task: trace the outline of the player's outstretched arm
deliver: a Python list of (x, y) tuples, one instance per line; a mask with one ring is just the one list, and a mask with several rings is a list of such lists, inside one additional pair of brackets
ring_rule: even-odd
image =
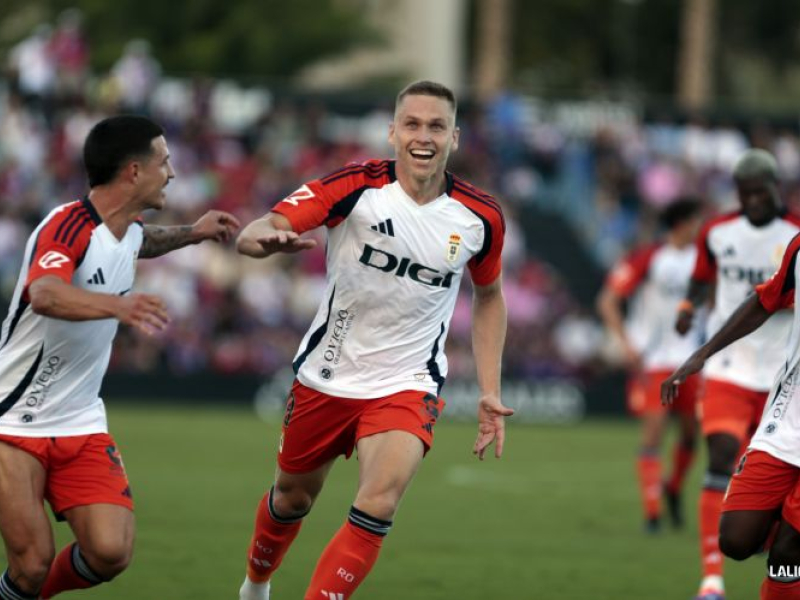
[(691, 328), (694, 318), (695, 308), (705, 305), (709, 301), (713, 287), (711, 283), (700, 281), (695, 279), (691, 279), (686, 298), (680, 303), (676, 317), (675, 330), (681, 335), (685, 335)]
[(290, 221), (282, 215), (275, 213), (270, 213), (265, 216), (252, 222), (244, 228), (237, 240), (237, 251), (241, 254), (256, 258), (264, 258), (278, 252), (289, 253), (310, 249), (316, 246), (316, 241), (312, 239), (302, 239), (300, 235), (293, 231)]
[(756, 330), (772, 315), (762, 304), (757, 294), (754, 293), (746, 299), (726, 321), (714, 336), (702, 346), (669, 377), (661, 384), (661, 396), (663, 404), (672, 403), (677, 395), (679, 386), (691, 375), (700, 371), (709, 358), (732, 343)]
[(487, 449), (494, 441), (495, 445), (495, 457), (500, 458), (503, 452), (505, 436), (504, 417), (514, 415), (514, 410), (503, 406), (501, 400), (501, 372), (502, 354), (507, 326), (507, 313), (501, 285), (501, 277), (499, 276), (494, 282), (485, 286), (474, 285), (472, 313), (472, 331), (473, 351), (476, 363), (478, 383), (481, 395), (478, 404), (478, 435), (472, 452), (482, 461)]
[(28, 288), (32, 310), (37, 314), (52, 318), (73, 321), (82, 321), (115, 318), (124, 324), (135, 327), (147, 334), (162, 330), (168, 325), (169, 319), (164, 303), (159, 297), (147, 294), (133, 294), (122, 296), (87, 291), (69, 284), (54, 276), (44, 276), (33, 281)]
[(168, 226), (144, 225), (144, 239), (139, 254), (139, 258), (151, 258), (159, 256), (180, 248), (207, 240), (213, 240), (220, 243), (228, 241), (240, 226), (239, 221), (232, 215), (222, 211), (210, 210), (192, 225)]

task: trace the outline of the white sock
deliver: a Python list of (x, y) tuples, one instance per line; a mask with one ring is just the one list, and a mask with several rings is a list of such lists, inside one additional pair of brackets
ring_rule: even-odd
[(723, 577), (716, 575), (712, 575), (704, 577), (700, 584), (700, 591), (702, 592), (707, 590), (711, 590), (715, 591), (724, 592), (724, 586)]
[(247, 576), (245, 579), (239, 591), (239, 600), (269, 600), (270, 596), (270, 585), (269, 581), (262, 583), (258, 583), (252, 582)]

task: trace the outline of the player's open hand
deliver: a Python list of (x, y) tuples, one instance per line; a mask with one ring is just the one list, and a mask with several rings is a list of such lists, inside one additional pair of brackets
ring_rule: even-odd
[(302, 238), (295, 232), (274, 229), (261, 235), (256, 240), (260, 245), (267, 256), (278, 252), (289, 253), (293, 253), (314, 248), (317, 244), (316, 240)]
[(230, 240), (233, 235), (241, 226), (239, 221), (232, 215), (226, 212), (215, 210), (210, 210), (205, 214), (192, 226), (192, 230), (198, 241), (209, 240), (213, 240), (220, 243), (224, 243)]
[(487, 449), (494, 441), (495, 445), (495, 457), (500, 458), (503, 452), (505, 436), (505, 428), (504, 417), (514, 415), (514, 410), (503, 406), (499, 398), (492, 396), (483, 396), (478, 402), (478, 435), (473, 450), (473, 454), (477, 455), (479, 459), (483, 460)]
[(701, 371), (705, 363), (705, 359), (702, 355), (695, 353), (688, 359), (674, 372), (666, 379), (661, 383), (661, 397), (662, 405), (672, 404), (679, 393), (679, 386), (683, 384), (689, 376)]
[(117, 317), (121, 323), (131, 326), (148, 335), (152, 335), (165, 329), (170, 321), (165, 305), (162, 299), (154, 295), (137, 293), (122, 297), (120, 299)]

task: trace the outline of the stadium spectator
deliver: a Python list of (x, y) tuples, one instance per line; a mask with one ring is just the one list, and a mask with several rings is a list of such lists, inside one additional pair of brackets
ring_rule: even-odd
[(501, 255), (505, 227), (499, 206), (490, 196), (445, 171), (449, 154), (458, 147), (459, 133), (455, 123), (456, 103), (453, 93), (441, 84), (421, 80), (400, 91), (389, 135), (396, 159), (353, 164), (304, 185), (277, 205), (269, 215), (250, 224), (241, 233), (236, 247), (246, 255), (261, 258), (280, 252), (292, 253), (313, 248), (317, 243), (299, 235), (324, 224), (328, 227), (327, 286), (324, 299), (292, 365), (297, 377), (289, 395), (278, 455), (275, 482), (258, 506), (254, 533), (248, 552), (247, 575), (239, 593), (241, 600), (267, 600), (270, 581), (311, 508), (335, 459), (357, 449), (360, 467), (358, 490), (347, 520), (321, 555), (304, 598), (350, 598), (373, 567), (402, 497), (433, 440), (433, 429), (445, 403), (439, 396), (447, 374), (444, 346), (463, 271), (468, 267), (473, 281), (473, 347), (481, 395), (478, 401), (479, 432), (473, 451), (481, 460), (492, 442), (498, 459), (504, 447), (504, 417), (513, 414), (500, 400), (500, 367), (506, 328), (506, 309), (501, 286)]
[[(674, 201), (660, 216), (666, 232), (663, 242), (648, 246), (632, 253), (619, 262), (610, 273), (597, 301), (598, 310), (608, 330), (620, 344), (629, 376), (628, 409), (642, 420), (642, 440), (637, 465), (646, 529), (651, 534), (660, 530), (662, 512), (661, 499), (665, 494), (673, 526), (683, 526), (683, 519), (680, 498), (685, 476), (694, 456), (696, 436), (696, 402), (700, 387), (699, 376), (687, 381), (674, 408), (679, 420), (680, 434), (675, 444), (671, 477), (663, 484), (660, 451), (661, 442), (669, 414), (660, 403), (660, 383), (700, 345), (702, 323), (696, 323), (690, 335), (679, 336), (664, 315), (673, 314), (686, 294), (696, 255), (694, 243), (701, 221), (702, 204), (695, 199), (685, 198)], [(627, 301), (628, 317), (625, 321), (624, 305)]]
[[(138, 217), (143, 210), (164, 208), (166, 200), (164, 189), (174, 176), (162, 127), (142, 117), (120, 116), (99, 122), (89, 133), (83, 152), (90, 186), (88, 197), (53, 209), (36, 228), (27, 243), (11, 308), (3, 325), (0, 348), (0, 528), (7, 552), (8, 567), (0, 579), (0, 599), (11, 600), (49, 598), (68, 590), (88, 588), (110, 580), (125, 569), (131, 557), (134, 537), (133, 500), (120, 454), (108, 430), (104, 406), (99, 393), (119, 321), (149, 334), (164, 328), (169, 321), (165, 307), (159, 296), (131, 292), (137, 258), (150, 258), (208, 239), (226, 241), (239, 225), (234, 216), (210, 210), (193, 225), (169, 228), (144, 225)], [(46, 500), (59, 518), (67, 521), (77, 539), (54, 558), (53, 533), (42, 502)]]
[(129, 42), (125, 47), (122, 55), (112, 68), (113, 79), (119, 94), (118, 102), (123, 111), (135, 113), (149, 113), (149, 99), (159, 80), (161, 73), (161, 68), (156, 58), (152, 56), (150, 44), (146, 39), (136, 39)]
[(83, 32), (83, 18), (80, 10), (72, 8), (64, 11), (59, 15), (50, 44), (50, 51), (56, 71), (55, 94), (63, 102), (69, 102), (82, 97), (88, 75), (89, 57), (89, 48)]
[[(697, 259), (687, 295), (678, 312), (676, 330), (685, 335), (690, 329), (696, 311), (710, 302), (713, 307), (708, 321), (707, 334), (714, 334), (758, 284), (763, 283), (776, 269), (785, 248), (800, 229), (800, 219), (786, 213), (778, 192), (778, 166), (773, 156), (762, 150), (750, 150), (736, 164), (733, 174), (742, 210), (716, 217), (705, 224), (697, 241)], [(703, 371), (705, 383), (701, 399), (701, 428), (708, 447), (708, 465), (700, 498), (699, 513), (702, 577), (697, 598), (701, 600), (716, 600), (724, 595), (723, 562), (718, 543), (720, 510), (738, 457), (745, 449), (762, 413), (775, 373), (782, 360), (791, 318), (789, 314), (777, 314), (757, 331), (717, 354), (707, 362)]]

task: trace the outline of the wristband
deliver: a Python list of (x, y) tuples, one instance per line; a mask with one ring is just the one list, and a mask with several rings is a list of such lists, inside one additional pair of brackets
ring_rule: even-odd
[(694, 314), (695, 308), (691, 301), (684, 299), (679, 303), (677, 308), (678, 312), (685, 312), (689, 314)]

